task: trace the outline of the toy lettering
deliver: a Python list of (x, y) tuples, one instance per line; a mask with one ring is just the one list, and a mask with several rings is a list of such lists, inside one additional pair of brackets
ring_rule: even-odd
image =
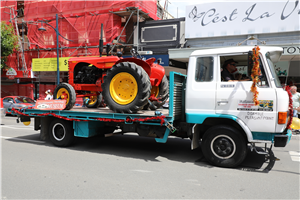
[(295, 47), (291, 46), (293, 47), (283, 47), (284, 53), (292, 54), (296, 53), (300, 53), (300, 47), (299, 46)]

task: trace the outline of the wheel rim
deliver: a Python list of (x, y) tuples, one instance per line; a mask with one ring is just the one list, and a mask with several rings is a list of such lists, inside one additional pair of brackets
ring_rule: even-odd
[(70, 96), (68, 90), (64, 88), (60, 88), (57, 92), (57, 98), (65, 99), (66, 100), (66, 104), (68, 104)]
[(119, 73), (112, 78), (110, 85), (110, 94), (114, 101), (121, 105), (126, 105), (132, 102), (135, 98), (137, 94), (138, 90), (138, 86), (135, 78), (130, 74), (126, 72), (121, 72), (123, 73)]
[(55, 139), (55, 140), (60, 141), (62, 141), (65, 137), (65, 133), (66, 135), (65, 129), (63, 125), (59, 123), (58, 123), (54, 125), (52, 129), (52, 134)]
[(235, 154), (236, 150), (236, 146), (235, 143), (229, 136), (225, 135), (219, 135), (212, 140), (211, 145), (211, 150), (213, 154), (217, 157), (221, 159), (227, 159), (231, 157)]
[[(87, 100), (85, 99), (89, 98), (88, 106), (89, 105), (94, 105), (97, 101), (97, 96), (89, 96), (91, 97), (85, 97), (84, 100)], [(96, 94), (96, 92), (91, 92), (92, 94)]]
[(152, 86), (151, 92), (151, 96), (157, 97), (159, 93), (159, 87), (157, 86)]

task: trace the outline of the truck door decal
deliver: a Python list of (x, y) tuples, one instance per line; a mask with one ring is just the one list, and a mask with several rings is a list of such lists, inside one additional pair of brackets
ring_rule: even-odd
[(259, 105), (255, 106), (254, 102), (251, 100), (239, 100), (237, 108), (237, 110), (242, 111), (273, 111), (273, 100), (259, 100)]

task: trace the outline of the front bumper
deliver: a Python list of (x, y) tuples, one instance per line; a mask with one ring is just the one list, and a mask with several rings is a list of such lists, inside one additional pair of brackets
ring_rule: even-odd
[(284, 147), (288, 144), (291, 139), (292, 135), (292, 131), (288, 129), (285, 134), (279, 135), (275, 135), (274, 138), (274, 147)]

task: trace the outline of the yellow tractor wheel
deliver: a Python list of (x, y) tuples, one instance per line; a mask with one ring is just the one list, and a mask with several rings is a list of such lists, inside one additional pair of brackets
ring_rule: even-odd
[(105, 102), (109, 108), (115, 112), (122, 113), (135, 113), (143, 108), (147, 103), (150, 96), (151, 88), (150, 78), (144, 69), (140, 66), (134, 63), (130, 62), (122, 62), (115, 65), (107, 71), (106, 76), (104, 76), (104, 81), (101, 86), (103, 91), (102, 94)]
[(121, 105), (126, 105), (132, 102), (136, 97), (138, 91), (138, 87), (137, 82), (134, 77), (130, 74), (126, 72), (122, 72), (117, 74), (111, 80), (109, 88), (112, 99), (116, 102)]
[(70, 110), (74, 106), (76, 99), (76, 94), (74, 89), (70, 84), (66, 83), (61, 83), (55, 88), (53, 97), (55, 98), (53, 99), (65, 99), (66, 101), (66, 106), (65, 110)]

